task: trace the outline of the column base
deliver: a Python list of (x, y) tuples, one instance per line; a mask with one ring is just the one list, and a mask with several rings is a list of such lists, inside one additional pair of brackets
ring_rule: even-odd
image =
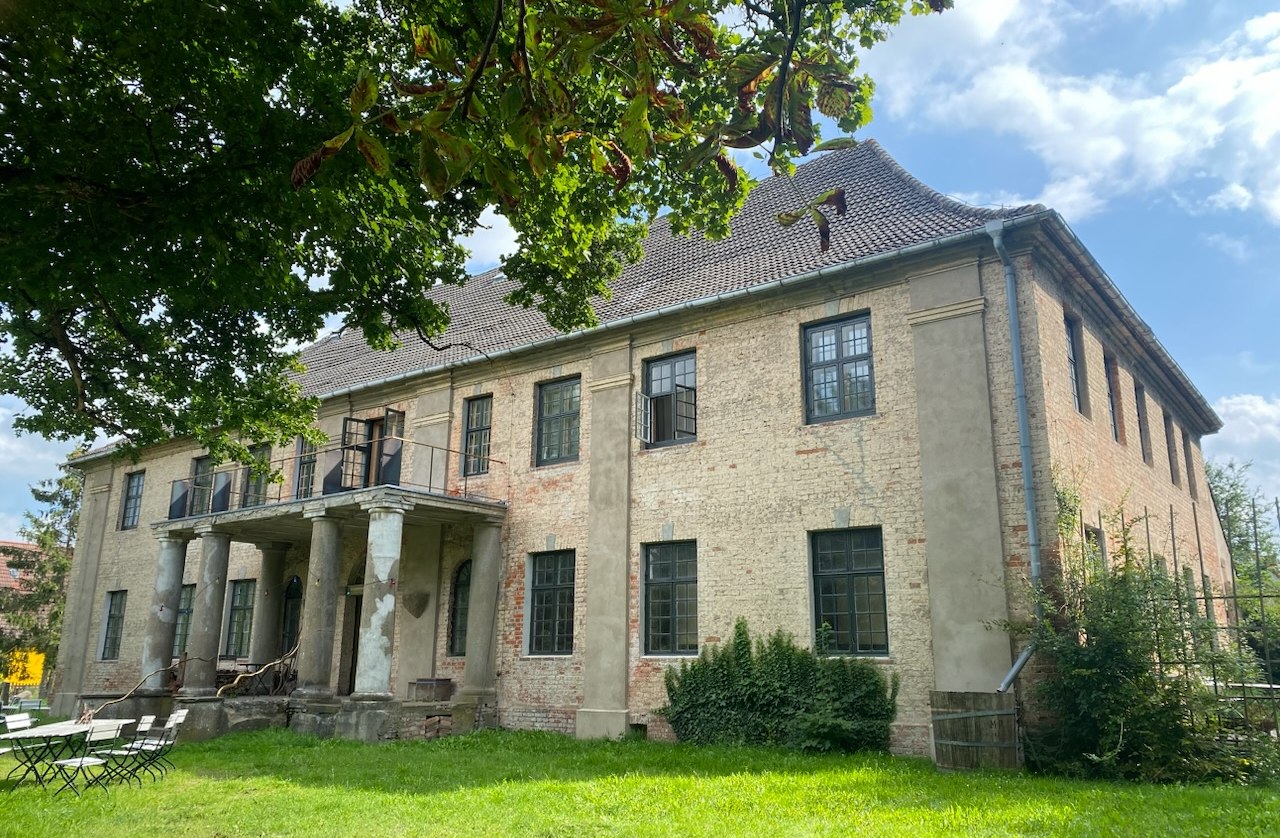
[(629, 712), (625, 709), (617, 710), (579, 708), (576, 714), (575, 736), (579, 739), (620, 738), (629, 732)]
[(227, 727), (222, 698), (211, 695), (186, 696), (179, 694), (174, 708), (181, 707), (188, 710), (188, 715), (181, 728), (183, 741), (199, 741), (217, 737), (227, 732)]
[(390, 693), (357, 692), (348, 696), (348, 700), (355, 702), (388, 702), (394, 700), (394, 695)]

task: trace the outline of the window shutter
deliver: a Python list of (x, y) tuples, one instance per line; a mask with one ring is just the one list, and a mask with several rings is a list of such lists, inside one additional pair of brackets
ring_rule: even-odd
[(341, 489), (346, 490), (364, 487), (369, 451), (369, 428), (366, 420), (349, 417), (343, 419), (342, 440)]
[(675, 401), (675, 432), (677, 437), (696, 437), (697, 433), (696, 412), (696, 389), (676, 384), (674, 397)]
[(643, 442), (648, 443), (652, 442), (651, 435), (651, 398), (642, 392), (636, 392), (635, 397), (635, 437)]

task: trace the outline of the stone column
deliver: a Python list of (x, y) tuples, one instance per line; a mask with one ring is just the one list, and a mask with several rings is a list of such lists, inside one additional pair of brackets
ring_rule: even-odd
[(202, 557), (191, 619), (191, 626), (187, 649), (188, 656), (181, 695), (187, 697), (212, 696), (216, 691), (216, 668), (222, 624), (231, 538), (227, 533), (207, 527), (197, 530), (202, 552)]
[(466, 659), (462, 686), (459, 692), (454, 717), (456, 727), (466, 730), (477, 726), (477, 707), (492, 701), (496, 695), (494, 662), (495, 652), (495, 626), (501, 562), (500, 523), (486, 521), (475, 525), (473, 532), (472, 569), (466, 640)]
[(174, 533), (162, 532), (157, 535), (159, 542), (159, 554), (154, 589), (142, 649), (141, 672), (145, 679), (141, 691), (153, 693), (164, 693), (168, 682), (168, 674), (160, 671), (171, 664), (177, 617), (185, 568), (188, 538)]
[(301, 698), (333, 698), (331, 679), (334, 640), (336, 631), (341, 544), (341, 520), (322, 509), (303, 513), (312, 520), (312, 534), (301, 625), (301, 637), (297, 661), (297, 688), (294, 694)]
[(273, 542), (259, 546), (262, 554), (260, 574), (257, 580), (255, 610), (253, 619), (249, 658), (252, 663), (263, 664), (276, 659), (283, 652), (280, 648), (284, 589), (284, 569), (288, 543)]
[(353, 698), (365, 700), (390, 700), (394, 693), (391, 681), (397, 599), (396, 589), (400, 565), (404, 514), (411, 506), (383, 500), (363, 505), (369, 516), (366, 565), (363, 589), (362, 618), (358, 639), (359, 646)]
[(629, 485), (630, 452), (631, 360), (630, 347), (626, 345), (595, 354), (592, 360), (590, 457), (585, 608), (586, 628), (580, 640), (583, 664), (583, 702), (576, 715), (576, 735), (580, 738), (618, 738), (628, 731), (627, 686), (628, 679)]

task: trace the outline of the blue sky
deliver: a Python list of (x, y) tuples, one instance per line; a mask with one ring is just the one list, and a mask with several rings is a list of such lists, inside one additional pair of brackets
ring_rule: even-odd
[[(1203, 442), (1208, 455), (1254, 461), (1253, 477), (1270, 497), (1280, 495), (1280, 13), (1274, 0), (956, 0), (956, 8), (940, 16), (909, 19), (866, 55), (863, 68), (878, 81), (874, 120), (860, 135), (877, 139), (906, 169), (937, 190), (981, 206), (1042, 201), (1060, 212), (1224, 420), (1224, 430)], [(13, 538), (22, 512), (31, 505), (26, 485), (53, 474), (68, 445), (12, 435), (11, 420), (21, 403), (0, 396), (0, 539)], [(472, 239), (472, 269), (488, 268), (511, 247), (511, 233), (498, 221)]]

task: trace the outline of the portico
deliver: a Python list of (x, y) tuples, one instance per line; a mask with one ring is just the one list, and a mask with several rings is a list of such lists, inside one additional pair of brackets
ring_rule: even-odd
[[(486, 718), (484, 708), (494, 701), (495, 620), (505, 504), (397, 486), (378, 486), (280, 503), (199, 515), (152, 524), (158, 541), (157, 570), (141, 660), (145, 693), (157, 696), (167, 693), (165, 669), (172, 660), (179, 602), (187, 560), (199, 562), (191, 606), (184, 678), (176, 699), (196, 704), (217, 703), (216, 673), (228, 598), (227, 559), (233, 543), (251, 543), (261, 551), (249, 658), (258, 665), (281, 657), (281, 620), (286, 561), (306, 555), (295, 686), (289, 696), (292, 719), (304, 729), (355, 731), (358, 738), (375, 738), (377, 725), (311, 718), (386, 712), (386, 703), (405, 696), (405, 681), (436, 674), (417, 670), (397, 672), (397, 612), (401, 610), (401, 572), (426, 576), (411, 566), (446, 525), (473, 534), (470, 555), (478, 584), (473, 585), (467, 629), (464, 685), (457, 698), (464, 726)], [(354, 631), (353, 670), (349, 690), (338, 688), (338, 623), (348, 596), (360, 598), (358, 624), (342, 628), (349, 642)], [(343, 556), (362, 549), (363, 583), (353, 591), (341, 585)], [(414, 596), (417, 601), (441, 595), (416, 583)], [(210, 727), (218, 724), (210, 708), (200, 710), (192, 718), (208, 717)], [(417, 658), (408, 667), (422, 666)]]

